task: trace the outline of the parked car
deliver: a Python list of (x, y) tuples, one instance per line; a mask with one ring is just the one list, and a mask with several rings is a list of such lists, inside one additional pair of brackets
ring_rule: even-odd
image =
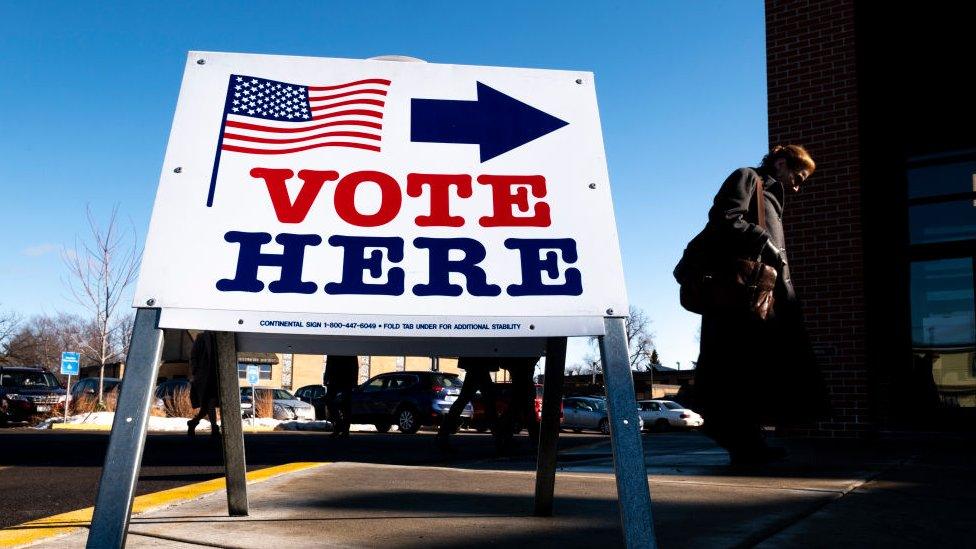
[[(253, 395), (256, 390), (259, 395), (263, 392), (270, 393), (272, 400), (272, 417), (277, 420), (290, 421), (290, 420), (311, 421), (316, 420), (316, 411), (311, 404), (301, 401), (288, 391), (284, 389), (277, 389), (257, 387), (242, 387), (241, 391), (242, 403), (242, 412), (244, 417), (251, 417), (254, 411), (253, 400)], [(247, 408), (243, 407), (246, 402)]]
[(645, 400), (639, 402), (640, 414), (646, 427), (662, 430), (672, 427), (685, 428), (695, 428), (703, 426), (703, 418), (698, 414), (673, 401), (665, 400)]
[[(394, 423), (402, 433), (415, 434), (422, 426), (439, 424), (460, 392), (462, 383), (456, 374), (424, 371), (406, 371), (380, 374), (368, 380), (351, 392), (351, 423), (362, 423), (373, 424), (379, 432), (388, 432)], [(469, 418), (474, 410), (469, 402), (462, 413), (462, 418)]]
[[(84, 395), (97, 398), (99, 391), (99, 377), (85, 378), (79, 380), (71, 385), (69, 400), (74, 400), (80, 398)], [(121, 385), (121, 380), (117, 378), (108, 378), (104, 378), (103, 395), (107, 394), (112, 391), (117, 389)]]
[[(560, 426), (565, 429), (570, 429), (578, 433), (585, 429), (595, 429), (606, 435), (610, 435), (610, 428), (606, 400), (598, 397), (571, 397), (563, 399), (563, 419)], [(638, 414), (639, 429), (643, 430), (644, 423)]]
[[(173, 402), (176, 397), (178, 391), (185, 391), (188, 397), (191, 386), (191, 382), (187, 379), (174, 379), (159, 383), (155, 389), (154, 393), (157, 400), (156, 403), (157, 408), (169, 411), (177, 409)], [(247, 416), (251, 406), (250, 401), (246, 403), (242, 401), (241, 405), (242, 411), (242, 416)]]
[(51, 412), (54, 408), (63, 404), (66, 398), (64, 389), (55, 375), (41, 367), (20, 367), (0, 366), (0, 424), (28, 421), (32, 416)]
[(327, 398), (327, 387), (320, 385), (308, 385), (300, 388), (295, 392), (295, 396), (304, 402), (311, 404), (315, 410), (316, 419), (323, 420), (328, 419)]
[[(487, 431), (489, 427), (485, 413), (484, 401), (479, 391), (476, 396), (473, 402), (472, 417), (466, 421), (466, 426), (474, 429), (482, 433)], [(499, 415), (506, 410), (511, 400), (511, 382), (496, 383), (496, 411)], [(536, 383), (535, 388), (534, 409), (537, 421), (541, 421), (543, 396), (543, 386)], [(515, 433), (519, 433), (524, 426), (517, 423), (514, 426)], [(561, 402), (560, 418), (563, 412)]]

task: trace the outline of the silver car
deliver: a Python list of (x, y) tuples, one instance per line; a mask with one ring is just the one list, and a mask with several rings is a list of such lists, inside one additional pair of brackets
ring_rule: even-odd
[[(563, 418), (560, 426), (565, 429), (570, 429), (578, 433), (585, 429), (597, 430), (606, 435), (611, 434), (606, 402), (605, 398), (593, 397), (571, 397), (563, 399)], [(643, 421), (638, 414), (639, 429), (643, 430)]]
[[(302, 401), (284, 389), (276, 389), (256, 388), (260, 392), (267, 391), (271, 393), (273, 404), (273, 419), (286, 421), (291, 420), (315, 421), (315, 410), (312, 405)], [(241, 388), (243, 417), (250, 417), (253, 412), (252, 407), (252, 387)]]

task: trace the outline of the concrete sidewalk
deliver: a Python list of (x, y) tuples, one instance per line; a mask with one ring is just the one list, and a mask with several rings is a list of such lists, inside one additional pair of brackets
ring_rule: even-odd
[[(532, 517), (534, 480), (531, 459), (519, 458), (453, 464), (449, 467), (418, 467), (349, 463), (328, 464), (277, 477), (249, 487), (251, 515), (243, 518), (227, 518), (225, 493), (219, 492), (136, 517), (130, 529), (128, 547), (522, 547), (612, 547), (622, 545), (608, 444), (561, 453), (553, 518)], [(729, 469), (724, 453), (698, 434), (646, 435), (645, 441), (656, 531), (661, 547), (928, 545), (967, 545), (975, 538), (971, 510), (976, 508), (976, 473), (972, 466), (972, 443), (962, 442), (933, 444), (877, 443), (868, 446), (793, 442), (790, 460), (762, 470)], [(87, 530), (34, 547), (83, 547)]]

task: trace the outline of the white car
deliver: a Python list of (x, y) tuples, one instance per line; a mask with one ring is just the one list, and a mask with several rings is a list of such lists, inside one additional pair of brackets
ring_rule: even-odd
[(645, 426), (649, 429), (656, 429), (661, 430), (670, 427), (695, 428), (703, 426), (703, 418), (695, 412), (669, 400), (645, 400), (639, 402), (639, 413)]
[[(284, 389), (257, 388), (256, 390), (262, 392), (269, 392), (273, 402), (272, 414), (274, 419), (286, 421), (292, 420), (305, 421), (315, 421), (315, 410), (312, 405), (300, 400)], [(242, 387), (241, 391), (242, 397), (242, 414), (246, 419), (253, 414), (252, 387)]]

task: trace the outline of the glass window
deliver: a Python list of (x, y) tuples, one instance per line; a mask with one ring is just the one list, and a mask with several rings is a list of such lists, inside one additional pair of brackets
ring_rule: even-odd
[(272, 364), (252, 364), (238, 363), (238, 369), (239, 379), (247, 379), (247, 366), (259, 366), (259, 380), (272, 380)]
[(941, 408), (976, 408), (976, 318), (976, 299), (974, 295), (974, 282), (973, 257), (914, 262), (911, 266), (911, 308), (913, 355), (912, 376), (920, 381), (916, 388), (918, 397)]
[(462, 386), (462, 382), (457, 376), (445, 375), (433, 375), (433, 381), (434, 385), (438, 385), (449, 388), (454, 387), (460, 388)]
[(960, 258), (913, 262), (911, 266), (912, 339), (914, 347), (939, 347), (973, 345), (976, 332), (974, 315), (973, 258)]
[(368, 382), (364, 387), (364, 391), (369, 392), (379, 391), (383, 389), (386, 384), (387, 378), (383, 377), (378, 377)]
[(976, 239), (976, 201), (968, 199), (945, 202), (912, 205), (909, 210), (909, 218), (910, 240), (912, 244), (919, 244), (948, 241)]
[(673, 410), (682, 409), (683, 407), (679, 404), (672, 401), (664, 401), (663, 403), (665, 407), (671, 410)]
[(919, 167), (907, 171), (909, 198), (918, 198), (969, 192), (976, 192), (976, 160), (947, 164)]

